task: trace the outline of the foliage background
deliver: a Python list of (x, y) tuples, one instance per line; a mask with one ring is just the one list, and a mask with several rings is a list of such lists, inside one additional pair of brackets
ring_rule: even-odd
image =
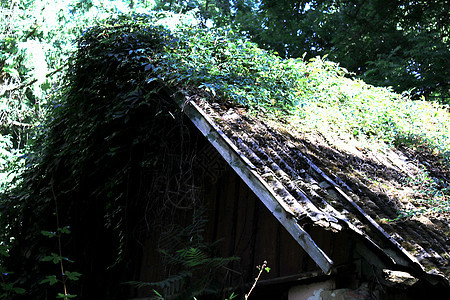
[(157, 0), (154, 8), (182, 13), (193, 12), (205, 27), (218, 27), (229, 26), (238, 32), (244, 32), (262, 48), (274, 50), (282, 57), (305, 57), (309, 59), (318, 56), (327, 56), (332, 61), (337, 62), (356, 76), (371, 84), (378, 86), (391, 86), (398, 94), (408, 90), (416, 98), (422, 97), (449, 103), (449, 69), (450, 54), (449, 47), (448, 0), (418, 1), (398, 0), (394, 1), (380, 0), (317, 0), (313, 1), (265, 0), (258, 1), (250, 0), (223, 0), (161, 1)]
[(8, 1), (1, 2), (0, 53), (1, 80), (0, 89), (0, 127), (1, 133), (0, 170), (0, 184), (4, 189), (11, 185), (14, 174), (18, 169), (17, 158), (21, 156), (30, 136), (30, 130), (43, 119), (49, 91), (56, 89), (68, 57), (74, 50), (74, 41), (86, 28), (120, 12), (168, 11), (178, 13), (188, 13), (192, 16), (191, 23), (198, 23), (203, 30), (210, 28), (220, 28), (242, 34), (265, 49), (272, 49), (284, 57), (311, 59), (319, 55), (335, 62), (348, 70), (347, 77), (355, 76), (377, 86), (391, 86), (396, 93), (409, 93), (414, 99), (437, 100), (441, 103), (448, 103), (450, 54), (448, 42), (449, 26), (448, 0), (420, 1), (351, 0), (343, 1), (270, 1), (237, 0), (143, 1), (65, 0), (52, 1), (42, 0), (25, 1), (20, 0)]

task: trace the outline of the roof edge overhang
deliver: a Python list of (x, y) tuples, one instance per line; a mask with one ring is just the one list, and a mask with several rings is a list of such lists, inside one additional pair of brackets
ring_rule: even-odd
[(177, 93), (172, 96), (175, 101), (180, 107), (184, 113), (193, 123), (198, 130), (203, 134), (229, 165), (265, 205), (273, 216), (281, 223), (294, 239), (309, 255), (325, 274), (329, 274), (332, 272), (333, 262), (325, 253), (314, 241), (311, 237), (297, 222), (294, 214), (282, 199), (279, 199), (273, 191), (256, 171), (253, 165), (234, 145), (228, 138), (201, 109), (195, 102), (186, 99), (185, 95), (181, 93)]
[[(186, 97), (185, 93), (172, 91), (169, 95), (193, 123), (196, 128), (202, 133), (228, 164), (264, 204), (275, 218), (281, 223), (294, 239), (308, 254), (326, 275), (330, 275), (335, 268), (333, 261), (315, 242), (312, 238), (298, 223), (294, 213), (288, 205), (279, 197), (275, 193), (263, 178), (256, 172), (256, 168), (252, 163), (234, 144), (204, 111), (193, 101)], [(411, 269), (422, 278), (433, 285), (445, 282), (447, 286), (449, 282), (444, 276), (427, 272), (417, 259), (410, 254), (387, 233), (365, 212), (331, 179), (314, 164), (309, 159), (305, 158), (308, 163), (318, 173), (348, 202), (352, 205), (369, 226), (395, 249), (390, 255), (367, 236), (349, 224), (349, 228), (376, 248), (377, 252), (386, 257), (400, 269)]]
[(322, 179), (329, 183), (332, 188), (350, 205), (351, 205), (360, 217), (373, 231), (377, 233), (378, 237), (385, 241), (389, 248), (382, 248), (368, 236), (359, 230), (350, 223), (345, 220), (350, 229), (359, 236), (368, 242), (368, 246), (378, 253), (382, 257), (388, 258), (388, 260), (396, 266), (398, 270), (405, 270), (410, 272), (422, 279), (433, 285), (443, 284), (445, 286), (450, 286), (450, 280), (442, 274), (426, 271), (423, 265), (411, 254), (391, 236), (371, 217), (357, 204), (343, 190), (337, 183), (328, 176), (308, 158), (303, 156), (304, 161), (306, 161), (310, 167), (322, 177)]

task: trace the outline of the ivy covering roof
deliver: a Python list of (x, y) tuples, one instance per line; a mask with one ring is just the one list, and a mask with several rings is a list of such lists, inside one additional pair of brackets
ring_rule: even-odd
[[(319, 58), (306, 62), (299, 59), (282, 59), (275, 54), (266, 51), (229, 30), (212, 31), (196, 27), (187, 16), (156, 14), (120, 18), (102, 26), (89, 30), (80, 43), (77, 65), (82, 68), (85, 55), (92, 57), (103, 66), (97, 73), (121, 72), (133, 65), (138, 67), (139, 74), (124, 74), (130, 79), (112, 91), (124, 94), (125, 103), (118, 102), (109, 117), (126, 123), (130, 110), (136, 109), (141, 97), (152, 98), (151, 94), (142, 95), (144, 89), (156, 91), (164, 87), (183, 93), (188, 99), (193, 98), (198, 106), (256, 168), (258, 174), (279, 198), (285, 202), (298, 220), (306, 221), (335, 230), (349, 227), (370, 239), (381, 249), (388, 248), (419, 264), (430, 274), (434, 273), (449, 277), (449, 261), (448, 224), (445, 218), (448, 214), (447, 186), (450, 132), (449, 114), (446, 108), (434, 103), (408, 100), (406, 96), (395, 94), (388, 89), (374, 87), (348, 77), (347, 71), (336, 64)], [(415, 211), (413, 199), (427, 187), (410, 182), (426, 173), (432, 175), (436, 183), (431, 191), (445, 195), (431, 204), (421, 204)], [(413, 214), (408, 218), (398, 219), (401, 212)], [(314, 170), (312, 163), (323, 168)], [(421, 210), (429, 214), (413, 213)], [(427, 153), (437, 158), (431, 160)]]

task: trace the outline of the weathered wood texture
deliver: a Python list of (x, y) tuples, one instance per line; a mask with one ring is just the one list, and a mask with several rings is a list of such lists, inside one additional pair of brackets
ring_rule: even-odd
[[(276, 180), (269, 180), (273, 186), (271, 186), (255, 171), (255, 167), (249, 160), (231, 141), (193, 101), (185, 102), (184, 96), (174, 98), (194, 124), (220, 154), (229, 165), (258, 197), (261, 202), (269, 209), (271, 213), (286, 229), (297, 242), (311, 257), (322, 270), (325, 273), (330, 274), (333, 262), (315, 243), (308, 233), (301, 227), (294, 216), (294, 211), (304, 216), (306, 212), (298, 202), (286, 191), (284, 192), (286, 200), (276, 194), (273, 190), (283, 189), (281, 184)], [(315, 208), (305, 196), (303, 200), (307, 202), (306, 207), (314, 210)], [(332, 221), (328, 220), (327, 223), (330, 224), (337, 220)], [(286, 202), (290, 202), (290, 207)], [(322, 215), (326, 220), (326, 215)]]
[[(231, 269), (225, 277), (229, 279), (228, 285), (234, 285), (242, 281), (246, 283), (252, 282), (258, 271), (256, 267), (267, 261), (271, 271), (263, 274), (263, 279), (266, 280), (314, 271), (321, 272), (319, 268), (306, 252), (299, 245), (249, 188), (234, 172), (231, 168), (228, 168), (216, 182), (205, 184), (205, 198), (208, 204), (208, 215), (209, 225), (205, 236), (211, 241), (220, 241), (218, 255), (224, 257), (236, 256), (241, 258), (239, 262), (234, 262), (228, 267)], [(342, 238), (345, 233), (336, 234), (321, 228), (311, 227), (309, 232), (321, 248), (328, 254), (333, 254), (333, 259), (343, 265), (351, 260), (350, 246), (348, 237)]]

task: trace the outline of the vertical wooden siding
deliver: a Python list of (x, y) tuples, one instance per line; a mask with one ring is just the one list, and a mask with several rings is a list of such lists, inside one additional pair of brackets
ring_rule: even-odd
[[(220, 241), (218, 255), (224, 257), (239, 256), (241, 261), (233, 263), (230, 267), (234, 275), (229, 276), (236, 280), (238, 272), (243, 275), (241, 279), (245, 282), (252, 282), (257, 272), (256, 266), (261, 265), (266, 260), (272, 271), (263, 275), (266, 279), (297, 274), (317, 268), (311, 259), (282, 226), (237, 175), (229, 168), (216, 182), (205, 185), (205, 199), (208, 204), (208, 217), (209, 225), (206, 234), (210, 241)], [(233, 285), (238, 282), (229, 282)]]
[[(218, 242), (216, 257), (240, 257), (239, 261), (231, 262), (223, 272), (224, 284), (231, 286), (236, 286), (252, 283), (258, 272), (256, 267), (266, 261), (271, 269), (270, 273), (264, 273), (261, 279), (266, 280), (314, 271), (320, 272), (320, 269), (298, 243), (291, 236), (232, 169), (225, 161), (206, 144), (201, 147), (197, 156), (199, 168), (198, 177), (202, 179), (203, 200), (207, 208), (208, 225), (205, 232), (206, 241)], [(349, 258), (349, 248), (348, 237), (311, 226), (306, 228), (320, 248), (327, 254), (331, 256), (336, 264), (345, 263)], [(155, 281), (163, 279), (161, 275), (165, 273), (159, 261), (159, 255), (155, 249), (158, 233), (152, 233), (153, 238), (145, 247), (140, 281)]]

